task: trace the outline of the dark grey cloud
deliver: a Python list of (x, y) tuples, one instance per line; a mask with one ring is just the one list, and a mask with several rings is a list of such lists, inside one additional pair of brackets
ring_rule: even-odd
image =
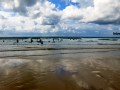
[[(28, 6), (33, 6), (31, 5), (37, 4), (35, 3), (39, 0), (19, 0), (22, 1)], [(22, 2), (22, 4), (23, 4), (23, 3)]]
[(23, 15), (27, 15), (27, 7), (30, 7), (36, 4), (38, 0), (17, 0), (17, 2), (15, 2), (13, 8), (14, 6), (13, 10), (16, 12), (18, 12)]
[[(17, 12), (23, 15), (27, 15), (28, 10), (26, 9), (29, 7), (30, 7), (34, 6), (37, 2), (42, 3), (43, 3), (47, 0), (0, 0), (0, 5), (4, 7), (4, 9), (10, 10), (14, 10), (12, 11)], [(6, 7), (7, 5), (7, 9)]]
[(41, 13), (39, 12), (37, 13), (36, 13), (30, 18), (35, 19), (39, 17), (40, 17)]
[(56, 15), (49, 15), (51, 16), (46, 16), (42, 23), (44, 25), (57, 25), (60, 21), (60, 16)]
[(0, 19), (8, 19), (6, 18), (2, 15), (0, 15)]
[(42, 23), (45, 25), (55, 25), (59, 23), (60, 19), (60, 17), (55, 15), (51, 15), (53, 16), (48, 16), (47, 19), (48, 20)]
[(120, 25), (120, 19), (116, 19), (118, 20), (110, 20), (112, 21), (106, 20), (108, 21), (103, 20), (99, 20), (91, 22), (92, 23), (94, 23), (98, 24), (103, 25), (109, 24)]

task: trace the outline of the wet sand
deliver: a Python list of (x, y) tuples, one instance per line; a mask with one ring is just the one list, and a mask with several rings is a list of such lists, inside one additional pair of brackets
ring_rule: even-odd
[(98, 49), (93, 48), (89, 49), (68, 49), (70, 48), (64, 49), (58, 49), (58, 50), (51, 48), (53, 49), (43, 49), (39, 48), (35, 49), (37, 47), (21, 47), (17, 47), (3, 50), (0, 50), (0, 90), (120, 90), (120, 50), (116, 48), (106, 48), (102, 49), (96, 48)]

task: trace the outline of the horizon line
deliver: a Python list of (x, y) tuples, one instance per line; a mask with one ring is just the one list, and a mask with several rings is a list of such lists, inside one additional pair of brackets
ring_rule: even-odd
[(113, 37), (109, 36), (98, 36), (100, 37), (92, 36), (2, 36), (4, 37), (0, 37), (0, 39), (11, 39), (16, 38), (21, 39), (19, 38), (23, 39), (34, 38), (32, 39), (43, 38), (59, 38), (70, 39), (74, 39), (87, 38), (120, 38), (119, 36), (117, 37), (113, 36), (115, 37), (111, 36)]

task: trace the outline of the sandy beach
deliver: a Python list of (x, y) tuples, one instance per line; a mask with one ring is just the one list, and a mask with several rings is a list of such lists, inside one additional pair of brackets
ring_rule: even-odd
[[(113, 45), (97, 46), (92, 45), (92, 47), (83, 45), (83, 47), (80, 46), (76, 47), (72, 45), (66, 45), (68, 46), (63, 45), (57, 46), (59, 45), (42, 45), (44, 46), (38, 45), (8, 45), (1, 45), (0, 50), (0, 90), (120, 90), (120, 47), (116, 45), (114, 47)], [(99, 48), (94, 48), (97, 47)]]

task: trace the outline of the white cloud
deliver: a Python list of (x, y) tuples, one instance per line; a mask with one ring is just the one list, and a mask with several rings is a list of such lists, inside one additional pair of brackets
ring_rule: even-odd
[(81, 10), (78, 8), (72, 5), (67, 7), (63, 10), (62, 18), (60, 19), (79, 19), (79, 20), (84, 17), (83, 16), (82, 10)]
[(75, 3), (79, 2), (79, 0), (71, 0), (71, 2)]
[(65, 19), (71, 18), (72, 19), (76, 18), (82, 22), (89, 22), (104, 23), (115, 23), (117, 24), (118, 23), (119, 25), (120, 21), (120, 0), (94, 0), (93, 4), (94, 4), (93, 6), (89, 6), (85, 8), (79, 8), (71, 5), (71, 6), (66, 7), (63, 11), (63, 16), (61, 16)]
[(47, 1), (46, 2), (45, 1), (43, 5), (43, 3), (38, 3), (31, 8), (28, 8), (28, 14), (31, 18), (40, 20), (41, 24), (49, 25), (53, 25), (58, 23), (60, 20), (61, 15), (61, 11), (55, 10), (53, 9), (55, 9), (55, 5)]
[[(60, 11), (55, 10), (55, 5), (47, 0), (1, 0), (0, 2), (4, 3), (3, 5), (5, 9), (12, 9), (17, 12), (21, 14), (27, 15), (31, 17), (32, 18), (37, 18), (37, 17), (41, 18), (43, 17), (45, 21), (48, 19), (48, 22), (45, 22), (49, 24), (51, 20), (52, 21), (53, 20), (52, 24), (54, 21), (56, 22), (57, 22), (57, 20), (55, 21), (54, 19), (55, 16), (55, 20), (56, 18), (57, 17), (59, 23), (59, 20), (61, 16), (62, 15), (62, 19), (78, 19), (78, 21), (85, 22), (89, 22), (106, 23), (120, 23), (120, 0), (93, 0), (93, 6), (84, 7), (80, 8), (77, 7), (72, 5), (68, 6), (62, 11)], [(81, 0), (71, 0), (71, 2), (77, 2), (82, 3), (83, 1)], [(86, 0), (83, 2), (88, 2), (88, 0)], [(61, 15), (61, 12), (63, 13)]]
[[(52, 28), (54, 24), (55, 25), (59, 23), (61, 15), (61, 12), (57, 10), (55, 10), (55, 5), (51, 3), (46, 0), (39, 0), (41, 1), (35, 0), (33, 4), (33, 0), (10, 0), (12, 1), (7, 0), (3, 2), (1, 2), (10, 6), (10, 7), (13, 6), (13, 8), (10, 8), (8, 9), (11, 9), (10, 12), (4, 11), (5, 10), (9, 8), (8, 7), (6, 8), (4, 5), (4, 9), (3, 11), (0, 11), (0, 20), (1, 30), (11, 30), (15, 29), (16, 32), (38, 32), (43, 33), (44, 31), (44, 33), (48, 31), (49, 30), (51, 30), (51, 26)], [(13, 10), (18, 10), (17, 12)], [(3, 18), (7, 18), (8, 19), (3, 19)], [(13, 11), (11, 11), (12, 9)], [(11, 4), (12, 3), (14, 4)], [(30, 6), (31, 5), (33, 6)], [(14, 12), (14, 15), (13, 13)]]

